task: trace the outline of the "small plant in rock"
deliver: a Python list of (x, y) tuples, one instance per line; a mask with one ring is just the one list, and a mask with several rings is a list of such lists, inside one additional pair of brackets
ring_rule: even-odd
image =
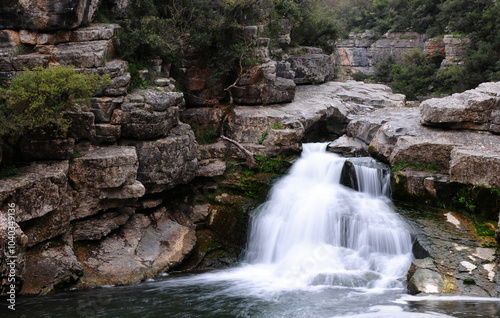
[(258, 142), (259, 144), (263, 144), (263, 143), (267, 136), (268, 135), (268, 131), (264, 131), (266, 132), (263, 132), (260, 138), (258, 138)]
[(278, 124), (272, 126), (271, 129), (278, 130), (284, 129), (283, 128), (281, 121), (280, 123), (276, 123)]

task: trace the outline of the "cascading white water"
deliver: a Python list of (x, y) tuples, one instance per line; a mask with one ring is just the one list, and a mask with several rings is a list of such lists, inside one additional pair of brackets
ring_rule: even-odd
[(373, 162), (361, 159), (354, 160), (360, 193), (339, 184), (342, 169), (345, 159), (325, 151), (326, 144), (303, 144), (304, 150), (302, 156), (293, 166), (290, 173), (273, 186), (269, 200), (256, 211), (252, 218), (246, 261), (250, 264), (266, 266), (273, 269), (274, 275), (295, 286), (320, 285), (328, 285), (375, 288), (399, 287), (412, 259), (410, 234), (405, 224), (389, 205), (389, 200), (385, 195), (388, 190), (388, 180), (376, 169), (371, 166)]

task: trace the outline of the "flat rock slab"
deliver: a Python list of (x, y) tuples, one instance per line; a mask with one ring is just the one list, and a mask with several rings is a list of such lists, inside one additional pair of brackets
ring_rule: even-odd
[(454, 129), (466, 129), (497, 132), (497, 114), (500, 109), (500, 82), (494, 83), (483, 83), (478, 88), (455, 94), (451, 96), (443, 98), (435, 98), (424, 101), (420, 107), (420, 112), (421, 122), (426, 125), (446, 127)]
[[(500, 181), (499, 177), (500, 173), (498, 161), (498, 156), (500, 137), (487, 132), (461, 131), (446, 130), (420, 125), (419, 120), (419, 110), (415, 108), (388, 108), (375, 111), (369, 117), (352, 120), (348, 127), (348, 131), (351, 136), (359, 138), (370, 144), (369, 152), (378, 159), (391, 164), (404, 163), (437, 164), (442, 172), (447, 174), (453, 171), (454, 177), (452, 181), (477, 185), (481, 184), (498, 185)], [(481, 169), (488, 169), (489, 173), (481, 176), (477, 175)], [(463, 159), (466, 153), (468, 159)]]
[(393, 94), (387, 86), (376, 84), (366, 84), (361, 82), (350, 81), (346, 82), (331, 82), (315, 86), (297, 86), (296, 96), (293, 102), (281, 105), (250, 107), (239, 106), (235, 108), (229, 121), (228, 136), (259, 153), (267, 155), (275, 155), (288, 150), (297, 151), (300, 147), (300, 143), (308, 133), (319, 125), (323, 125), (328, 132), (338, 137), (345, 133), (345, 128), (351, 116), (368, 113), (378, 107), (395, 106), (404, 106), (405, 100), (404, 95)]

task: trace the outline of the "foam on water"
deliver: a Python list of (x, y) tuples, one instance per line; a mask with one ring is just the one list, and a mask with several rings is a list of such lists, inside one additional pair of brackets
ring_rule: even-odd
[(343, 165), (346, 159), (324, 151), (325, 144), (305, 144), (302, 157), (295, 163), (289, 174), (280, 180), (272, 189), (269, 200), (258, 209), (252, 217), (246, 262), (254, 265), (267, 264), (275, 276), (279, 277), (297, 287), (324, 285), (373, 288), (382, 287), (401, 287), (401, 279), (405, 275), (411, 261), (411, 238), (405, 224), (391, 208), (385, 195), (388, 181), (378, 170), (366, 164), (356, 166), (356, 172), (361, 193), (345, 187), (339, 183)]

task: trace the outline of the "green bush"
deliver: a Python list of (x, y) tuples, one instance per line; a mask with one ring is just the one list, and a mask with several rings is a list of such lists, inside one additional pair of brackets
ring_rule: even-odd
[(28, 130), (40, 133), (48, 133), (61, 134), (67, 131), (70, 125), (70, 120), (65, 117), (65, 112), (76, 110), (78, 105), (87, 105), (95, 91), (102, 88), (111, 82), (108, 76), (100, 76), (93, 74), (84, 74), (77, 72), (73, 67), (60, 66), (49, 68), (37, 67), (32, 70), (27, 70), (14, 76), (9, 87), (5, 89), (0, 89), (0, 135), (15, 134), (20, 135)]
[(420, 49), (413, 49), (402, 55), (403, 62), (400, 64), (395, 64), (392, 71), (393, 75), (393, 84), (395, 92), (405, 94), (409, 100), (414, 100), (417, 96), (429, 94), (429, 88), (433, 83), (435, 75), (440, 66), (432, 58), (428, 58)]
[(375, 65), (375, 68), (374, 77), (376, 81), (385, 83), (389, 83), (393, 81), (393, 74), (392, 69), (394, 64), (396, 63), (393, 55), (389, 55), (383, 60), (382, 60)]

